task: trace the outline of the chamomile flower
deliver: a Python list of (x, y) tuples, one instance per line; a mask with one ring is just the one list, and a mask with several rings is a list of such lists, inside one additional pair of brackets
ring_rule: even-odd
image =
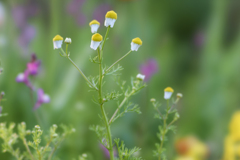
[(97, 33), (99, 26), (100, 28), (100, 23), (96, 20), (92, 20), (89, 24), (89, 25), (91, 28), (91, 32), (93, 33)]
[(103, 37), (98, 33), (97, 33), (93, 35), (92, 38), (90, 46), (92, 49), (96, 50), (99, 46), (102, 41)]
[(66, 38), (64, 42), (64, 43), (69, 44), (73, 43), (72, 42), (71, 38)]
[(138, 77), (136, 78), (142, 81), (144, 80), (145, 76), (146, 75), (139, 74), (135, 77)]
[(60, 49), (62, 46), (63, 41), (63, 37), (59, 36), (61, 35), (56, 35), (53, 39), (54, 50), (55, 49)]
[(142, 44), (142, 43), (141, 39), (137, 37), (138, 38), (134, 38), (131, 43), (131, 50), (133, 51), (137, 51), (138, 49)]
[(105, 22), (104, 24), (107, 28), (109, 25), (112, 29), (117, 19), (117, 13), (113, 11), (108, 11), (105, 16)]
[(183, 94), (181, 93), (177, 93), (177, 98), (182, 98), (183, 96)]
[(168, 87), (164, 89), (164, 99), (168, 100), (169, 99), (171, 98), (172, 94), (174, 91), (171, 87)]

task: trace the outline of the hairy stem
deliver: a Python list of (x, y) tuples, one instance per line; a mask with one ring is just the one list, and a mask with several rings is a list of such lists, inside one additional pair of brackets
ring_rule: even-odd
[(72, 60), (69, 56), (67, 56), (68, 60), (72, 63), (79, 72), (88, 83), (91, 87), (97, 89), (95, 90), (99, 90), (95, 87), (94, 86), (88, 79), (82, 71)]
[(110, 28), (110, 26), (108, 26), (105, 36), (103, 42), (101, 50), (102, 53), (105, 43), (105, 42), (107, 38)]
[(133, 51), (130, 50), (129, 52), (124, 55), (124, 56), (119, 59), (114, 63), (106, 70), (104, 74), (108, 73), (111, 69), (113, 67), (127, 56)]
[(102, 81), (103, 77), (102, 70), (103, 72), (102, 65), (102, 59), (99, 47), (98, 49), (98, 53), (99, 63), (99, 101), (102, 114), (102, 115), (104, 119), (105, 124), (107, 131), (108, 142), (109, 144), (108, 148), (110, 155), (110, 160), (114, 160), (113, 146), (112, 142), (112, 138), (111, 134), (110, 125), (109, 125), (107, 116), (103, 106), (102, 89)]
[(25, 147), (27, 150), (27, 151), (29, 154), (32, 160), (35, 160), (31, 152), (31, 151), (28, 146), (27, 143), (26, 139), (23, 137), (22, 139)]
[(114, 113), (109, 122), (109, 125), (112, 123), (117, 114), (121, 108), (123, 106), (130, 96), (133, 96), (131, 95), (135, 92), (133, 91), (127, 96), (125, 96), (125, 97)]
[(164, 121), (163, 124), (164, 122), (163, 127), (163, 132), (162, 136), (161, 143), (159, 150), (159, 158), (157, 159), (161, 160), (162, 152), (161, 154), (164, 142), (165, 134), (166, 136), (167, 122), (168, 116), (170, 108), (169, 105), (169, 100), (167, 100), (167, 111), (165, 119), (164, 117)]

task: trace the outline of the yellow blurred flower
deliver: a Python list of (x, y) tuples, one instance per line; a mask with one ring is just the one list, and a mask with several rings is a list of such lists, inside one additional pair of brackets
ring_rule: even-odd
[(229, 128), (229, 134), (230, 135), (226, 136), (224, 144), (224, 159), (222, 160), (236, 160), (236, 156), (240, 157), (240, 111), (236, 111), (238, 112), (235, 112), (230, 123)]
[(206, 158), (208, 154), (208, 147), (203, 143), (196, 138), (197, 137), (192, 136), (188, 136), (188, 137), (183, 138), (177, 141), (176, 146), (177, 151), (180, 156), (177, 160), (189, 160), (187, 159), (196, 160), (202, 160), (206, 159)]

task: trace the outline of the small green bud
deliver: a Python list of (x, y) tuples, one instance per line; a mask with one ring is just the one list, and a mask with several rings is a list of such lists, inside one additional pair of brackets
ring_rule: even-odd
[(177, 93), (177, 98), (179, 98), (179, 99), (183, 97), (183, 94), (181, 93)]
[(71, 44), (72, 42), (71, 38), (66, 38), (64, 42), (67, 44)]
[(35, 125), (35, 129), (39, 130), (40, 128), (40, 126), (39, 125)]
[(57, 129), (55, 128), (59, 127), (55, 124), (53, 124), (53, 128)]
[(30, 129), (29, 131), (28, 129), (26, 132), (27, 135), (30, 135), (31, 133)]
[(54, 138), (58, 137), (58, 134), (55, 133), (51, 136)]
[(150, 101), (150, 102), (154, 103), (152, 102), (156, 102), (156, 99), (155, 98), (151, 98)]
[(82, 154), (82, 157), (87, 158), (87, 154), (83, 153), (85, 154)]

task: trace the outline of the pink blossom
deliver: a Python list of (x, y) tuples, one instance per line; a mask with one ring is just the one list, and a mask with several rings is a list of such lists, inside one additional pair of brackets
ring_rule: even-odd
[(21, 83), (25, 83), (30, 89), (34, 89), (33, 88), (28, 76), (29, 76), (29, 71), (27, 70), (26, 69), (24, 73), (19, 73), (16, 78), (16, 82)]
[(145, 63), (140, 66), (140, 70), (141, 74), (145, 75), (145, 79), (143, 80), (148, 81), (149, 81), (153, 75), (157, 73), (159, 68), (158, 65), (157, 61), (154, 59), (148, 59)]
[(50, 102), (50, 98), (49, 95), (45, 94), (43, 90), (44, 89), (39, 88), (41, 89), (38, 89), (37, 94), (37, 98), (38, 96), (37, 101), (34, 107), (34, 110), (38, 109), (43, 103), (49, 103)]
[(41, 61), (37, 60), (36, 55), (34, 54), (32, 54), (32, 58), (31, 62), (27, 63), (27, 70), (28, 70), (30, 75), (37, 75), (41, 64)]

